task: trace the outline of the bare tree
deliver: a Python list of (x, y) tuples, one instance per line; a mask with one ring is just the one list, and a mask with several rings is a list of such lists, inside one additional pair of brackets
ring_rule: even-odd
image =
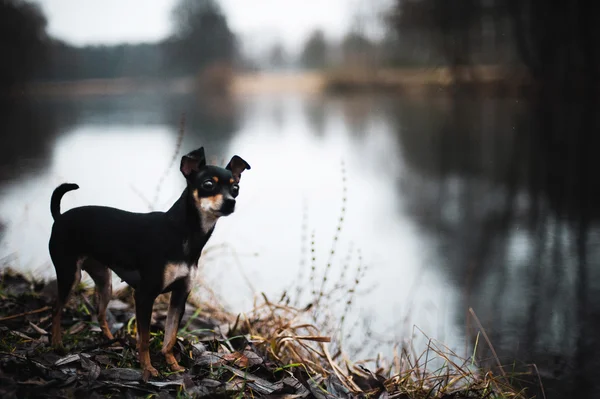
[(19, 0), (0, 0), (0, 54), (4, 55), (0, 66), (0, 90), (5, 90), (15, 84), (27, 81), (32, 78), (44, 63), (46, 59), (46, 54), (48, 40), (46, 32), (46, 19), (38, 6)]
[(226, 18), (217, 2), (213, 0), (181, 0), (173, 11), (173, 17), (175, 24), (175, 33), (169, 45), (174, 49), (173, 54), (181, 72), (189, 73), (194, 72), (212, 62), (218, 61), (225, 62), (230, 62), (234, 59), (236, 45), (235, 37), (228, 25)]

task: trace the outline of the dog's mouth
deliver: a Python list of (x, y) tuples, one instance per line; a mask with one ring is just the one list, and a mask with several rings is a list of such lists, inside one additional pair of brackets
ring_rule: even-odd
[(222, 209), (215, 211), (215, 215), (220, 216), (227, 216), (233, 213), (234, 211), (234, 209)]

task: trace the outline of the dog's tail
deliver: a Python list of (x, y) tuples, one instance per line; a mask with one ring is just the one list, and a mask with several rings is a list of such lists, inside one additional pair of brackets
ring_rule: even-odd
[(60, 208), (60, 203), (62, 198), (64, 194), (70, 191), (78, 189), (80, 187), (76, 184), (68, 183), (63, 183), (55, 189), (51, 197), (51, 201), (50, 208), (53, 219), (55, 220), (61, 215)]

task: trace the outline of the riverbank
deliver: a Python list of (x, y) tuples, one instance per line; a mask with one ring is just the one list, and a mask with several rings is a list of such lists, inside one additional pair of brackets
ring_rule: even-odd
[[(455, 83), (450, 70), (445, 67), (431, 68), (371, 69), (350, 68), (325, 71), (303, 71), (251, 73), (218, 73), (213, 71), (194, 77), (163, 79), (128, 78), (114, 79), (98, 79), (60, 82), (37, 82), (16, 91), (20, 94), (30, 94), (36, 96), (83, 96), (114, 95), (136, 93), (177, 93), (202, 92), (206, 91), (200, 82), (219, 81), (218, 87), (222, 87), (231, 95), (238, 96), (258, 94), (296, 93), (313, 95), (322, 93), (389, 92), (417, 96), (428, 95), (450, 90)], [(519, 95), (528, 87), (527, 76), (522, 72), (494, 66), (481, 66), (467, 69), (461, 72), (463, 87), (467, 87), (478, 93), (502, 95)], [(212, 86), (210, 92), (214, 94)]]
[[(195, 397), (351, 398), (358, 397), (385, 398), (522, 398), (527, 398), (526, 392), (513, 387), (508, 381), (515, 376), (495, 375), (490, 371), (477, 369), (474, 359), (458, 359), (455, 355), (433, 340), (426, 352), (418, 356), (408, 348), (400, 348), (386, 360), (379, 357), (373, 366), (366, 362), (354, 362), (346, 358), (341, 350), (331, 354), (331, 337), (322, 335), (306, 315), (315, 308), (295, 309), (283, 301), (274, 302), (263, 296), (253, 309), (241, 315), (234, 315), (217, 304), (195, 304), (193, 299), (188, 303), (175, 350), (179, 361), (187, 370), (183, 373), (170, 373), (159, 351), (162, 340), (162, 328), (166, 315), (167, 297), (160, 297), (154, 308), (151, 347), (152, 360), (161, 376), (144, 382), (136, 357), (134, 312), (130, 288), (116, 292), (109, 306), (109, 319), (113, 327), (115, 340), (104, 341), (93, 315), (93, 290), (83, 286), (78, 287), (63, 317), (63, 328), (67, 353), (60, 356), (49, 347), (50, 313), (54, 292), (53, 284), (30, 280), (6, 268), (0, 277), (0, 395), (4, 398), (31, 397), (100, 397), (104, 396)], [(435, 371), (431, 364), (439, 359), (443, 366)]]

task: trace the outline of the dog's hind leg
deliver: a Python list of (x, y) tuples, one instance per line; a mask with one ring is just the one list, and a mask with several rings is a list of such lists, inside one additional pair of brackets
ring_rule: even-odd
[(109, 340), (114, 338), (111, 332), (106, 319), (106, 309), (112, 295), (112, 278), (111, 270), (107, 267), (94, 259), (88, 258), (82, 265), (82, 269), (86, 271), (94, 281), (95, 285), (96, 301), (99, 325), (103, 333)]
[(63, 257), (51, 256), (56, 270), (57, 280), (57, 298), (53, 309), (52, 328), (52, 346), (57, 349), (64, 349), (62, 341), (61, 320), (62, 310), (68, 301), (72, 290), (79, 282), (81, 277), (81, 264), (84, 258), (70, 257)]

